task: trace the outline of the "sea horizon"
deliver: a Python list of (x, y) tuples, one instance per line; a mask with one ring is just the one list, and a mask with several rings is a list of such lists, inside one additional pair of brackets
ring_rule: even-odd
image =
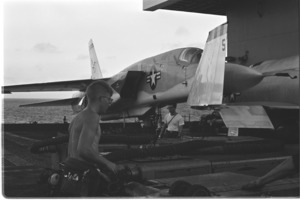
[[(74, 113), (71, 106), (58, 106), (36, 107), (19, 107), (20, 105), (24, 105), (33, 103), (37, 103), (47, 101), (60, 100), (56, 98), (6, 98), (6, 97), (2, 99), (3, 104), (2, 115), (2, 123), (59, 123), (63, 123), (64, 116), (66, 116), (68, 123), (75, 117), (77, 113)], [(200, 110), (202, 111), (192, 109), (185, 103), (178, 103), (177, 106), (177, 112), (183, 116), (186, 121), (199, 121), (201, 116), (208, 113), (212, 111), (206, 111)], [(161, 109), (162, 117), (164, 117), (168, 112), (165, 107)], [(127, 122), (140, 121), (136, 118), (125, 119)], [(112, 120), (115, 121), (124, 121), (121, 119), (119, 120)]]

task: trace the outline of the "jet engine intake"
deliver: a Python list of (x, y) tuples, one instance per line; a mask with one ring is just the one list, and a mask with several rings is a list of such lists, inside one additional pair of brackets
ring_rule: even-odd
[(79, 93), (75, 93), (73, 96), (73, 98), (78, 98), (78, 101), (77, 101), (72, 104), (71, 105), (72, 109), (74, 113), (78, 113), (84, 109), (87, 105), (87, 99), (85, 95), (85, 92), (77, 92)]

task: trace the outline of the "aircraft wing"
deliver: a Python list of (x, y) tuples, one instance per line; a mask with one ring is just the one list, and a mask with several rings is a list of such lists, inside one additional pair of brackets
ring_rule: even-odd
[(266, 107), (272, 108), (275, 109), (280, 109), (295, 110), (299, 110), (300, 108), (300, 106), (298, 105), (290, 105), (292, 106), (286, 105), (280, 105), (282, 104), (278, 105), (270, 105), (266, 103), (267, 104), (261, 104), (264, 105)]
[(77, 103), (82, 99), (75, 97), (77, 98), (73, 98), (58, 100), (44, 102), (36, 103), (21, 105), (19, 106), (21, 107), (33, 107), (50, 106), (65, 106), (72, 105)]
[(226, 103), (226, 104), (230, 106), (239, 106), (243, 105), (250, 106), (255, 106), (260, 105), (264, 107), (267, 107), (273, 109), (291, 109), (289, 110), (299, 109), (300, 107), (300, 106), (292, 103), (282, 102), (264, 101), (242, 101), (244, 102), (240, 102)]
[(65, 91), (85, 91), (86, 87), (93, 82), (99, 80), (109, 80), (107, 79), (98, 79), (94, 80), (90, 79), (86, 79), (82, 80), (74, 80), (70, 81), (52, 82), (43, 83), (25, 84), (19, 85), (3, 86), (2, 89), (2, 93), (7, 94), (9, 94), (15, 92), (38, 92)]
[(227, 48), (227, 24), (222, 24), (224, 25), (219, 26), (210, 32), (200, 61), (195, 76), (188, 99), (188, 104), (191, 106), (198, 106), (217, 105), (222, 104), (223, 91), (224, 83), (225, 59)]

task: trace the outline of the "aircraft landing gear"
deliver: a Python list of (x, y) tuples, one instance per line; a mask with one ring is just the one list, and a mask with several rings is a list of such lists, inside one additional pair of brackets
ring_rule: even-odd
[(150, 132), (155, 135), (155, 137), (152, 143), (154, 146), (156, 142), (160, 133), (160, 132), (162, 125), (162, 121), (161, 108), (157, 107), (153, 108), (148, 111), (144, 116), (139, 118), (141, 121), (142, 119), (142, 124), (143, 132), (147, 132), (148, 133)]

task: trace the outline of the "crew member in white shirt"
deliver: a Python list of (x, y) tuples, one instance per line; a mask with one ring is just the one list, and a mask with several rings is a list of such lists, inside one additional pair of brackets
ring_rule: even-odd
[(184, 120), (182, 116), (176, 112), (176, 104), (171, 104), (173, 105), (168, 105), (167, 108), (169, 111), (169, 113), (165, 116), (163, 122), (164, 122), (164, 126), (163, 124), (159, 137), (159, 138), (164, 137), (169, 138), (173, 138), (182, 137), (182, 131), (184, 123)]

